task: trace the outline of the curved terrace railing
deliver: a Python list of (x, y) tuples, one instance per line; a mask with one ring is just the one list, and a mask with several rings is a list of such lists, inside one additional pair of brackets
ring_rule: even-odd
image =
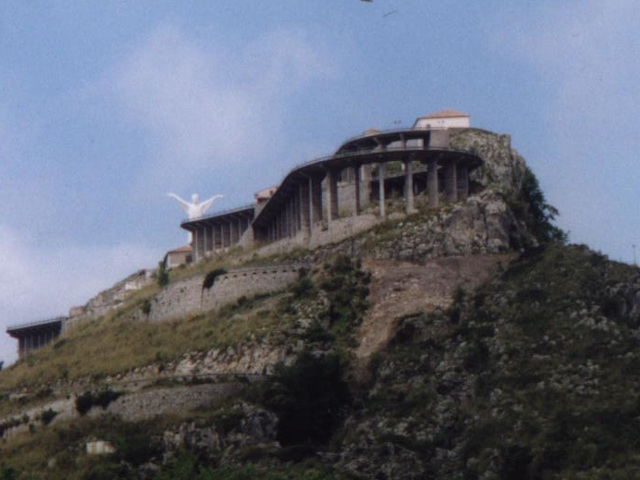
[(397, 134), (398, 135), (410, 133), (413, 133), (417, 135), (435, 131), (442, 131), (448, 129), (445, 127), (429, 127), (431, 128), (392, 129), (376, 131), (368, 134), (363, 134), (351, 137), (344, 141), (337, 150), (337, 152), (341, 150), (344, 146), (348, 144), (359, 140), (368, 139), (378, 136), (385, 136)]
[(57, 322), (61, 323), (67, 319), (67, 317), (61, 316), (62, 317), (57, 317), (45, 320), (35, 321), (27, 323), (21, 324), (11, 325), (7, 327), (7, 331), (13, 331), (18, 330), (51, 324)]
[(187, 224), (187, 223), (205, 220), (217, 217), (235, 213), (255, 208), (255, 204), (248, 204), (244, 206), (231, 208), (201, 216), (193, 219), (186, 218), (181, 221), (181, 225)]

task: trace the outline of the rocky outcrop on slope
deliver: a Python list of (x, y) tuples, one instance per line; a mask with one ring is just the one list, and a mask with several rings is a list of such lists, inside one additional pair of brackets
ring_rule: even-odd
[(511, 146), (511, 135), (493, 133), (488, 131), (477, 129), (467, 129), (451, 136), (450, 141), (451, 148), (468, 151), (484, 159), (484, 165), (470, 174), (470, 181), (480, 185), (485, 188), (491, 188), (506, 193), (519, 191), (526, 167), (525, 159), (516, 152)]

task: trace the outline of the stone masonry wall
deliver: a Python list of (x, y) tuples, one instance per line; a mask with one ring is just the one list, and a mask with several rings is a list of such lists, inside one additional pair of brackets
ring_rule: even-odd
[(148, 319), (154, 321), (162, 321), (217, 309), (226, 304), (233, 303), (243, 296), (249, 297), (259, 294), (272, 293), (284, 289), (298, 278), (298, 272), (304, 265), (273, 265), (266, 267), (255, 267), (243, 269), (235, 269), (217, 277), (210, 289), (202, 288), (206, 275), (202, 275), (170, 284), (166, 287), (152, 299)]

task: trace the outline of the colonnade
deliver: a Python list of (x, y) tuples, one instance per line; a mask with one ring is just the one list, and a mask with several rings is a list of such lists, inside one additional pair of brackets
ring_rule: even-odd
[(14, 327), (7, 328), (7, 333), (18, 340), (18, 355), (20, 359), (32, 351), (47, 345), (56, 339), (60, 335), (62, 328), (62, 323), (65, 319), (61, 317), (53, 319)]
[(191, 221), (183, 222), (182, 227), (191, 232), (192, 237), (193, 257), (194, 261), (200, 260), (216, 252), (221, 251), (229, 247), (238, 243), (243, 235), (250, 227), (253, 219), (255, 206), (251, 206), (198, 219)]
[[(314, 175), (300, 176), (290, 181), (285, 192), (281, 192), (277, 206), (272, 206), (274, 213), (254, 227), (254, 237), (258, 242), (269, 243), (292, 238), (308, 239), (316, 228), (323, 228), (325, 219), (328, 229), (340, 216), (341, 210), (350, 211), (353, 216), (360, 216), (364, 200), (361, 194), (365, 190), (362, 178), (362, 163), (353, 166), (345, 167), (353, 170), (349, 205), (341, 205), (338, 193), (338, 185), (342, 169), (338, 167), (330, 167)], [(427, 194), (429, 207), (436, 208), (443, 201), (447, 203), (465, 199), (469, 194), (469, 166), (463, 162), (457, 162), (454, 158), (430, 160), (427, 164)], [(408, 214), (416, 212), (413, 163), (410, 157), (403, 159), (404, 190), (405, 209)], [(385, 188), (386, 170), (386, 162), (378, 162), (377, 166), (378, 174), (378, 190), (377, 194), (380, 218), (387, 218), (386, 205), (387, 201)], [(367, 178), (366, 182), (372, 181)]]

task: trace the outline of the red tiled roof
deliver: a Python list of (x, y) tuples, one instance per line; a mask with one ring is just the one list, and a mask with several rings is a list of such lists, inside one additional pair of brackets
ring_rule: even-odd
[(438, 118), (465, 117), (469, 117), (469, 114), (464, 113), (456, 110), (450, 109), (446, 109), (430, 114), (424, 115), (418, 118), (429, 118), (431, 119)]
[(192, 251), (192, 247), (189, 245), (184, 245), (186, 246), (179, 247), (175, 249), (169, 251), (168, 253), (191, 253)]

